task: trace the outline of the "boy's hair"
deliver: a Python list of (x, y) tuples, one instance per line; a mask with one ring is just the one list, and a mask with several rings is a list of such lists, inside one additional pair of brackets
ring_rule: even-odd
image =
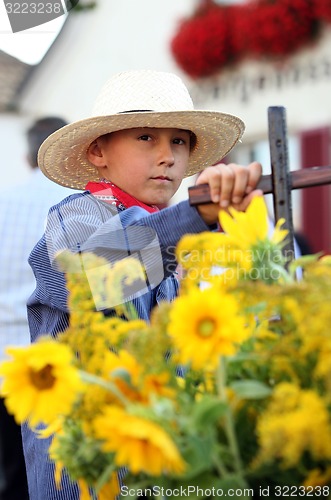
[(46, 117), (36, 120), (29, 128), (26, 132), (27, 141), (28, 145), (28, 161), (33, 168), (38, 167), (38, 162), (37, 158), (39, 149), (41, 145), (47, 137), (57, 130), (68, 124), (63, 118), (53, 116), (49, 116), (51, 117)]

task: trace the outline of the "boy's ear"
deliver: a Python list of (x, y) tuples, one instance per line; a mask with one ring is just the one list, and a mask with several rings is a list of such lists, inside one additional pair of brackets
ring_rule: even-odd
[(94, 166), (99, 167), (104, 167), (105, 165), (105, 161), (100, 147), (98, 143), (98, 140), (94, 140), (90, 145), (87, 150), (87, 157), (88, 159)]

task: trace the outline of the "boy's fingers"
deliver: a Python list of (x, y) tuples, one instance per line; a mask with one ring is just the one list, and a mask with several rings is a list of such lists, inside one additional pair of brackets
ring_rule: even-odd
[(237, 205), (241, 204), (247, 195), (254, 190), (260, 178), (262, 171), (262, 167), (260, 163), (256, 162), (252, 162), (248, 167), (235, 164), (230, 164), (226, 165), (221, 163), (205, 169), (198, 178), (197, 184), (205, 183), (209, 184), (211, 199), (213, 203), (217, 203), (222, 208), (226, 208), (231, 204)]
[(259, 181), (262, 174), (262, 166), (259, 162), (255, 161), (248, 166), (249, 173), (249, 177), (246, 189), (246, 194), (250, 193), (251, 191), (255, 189), (257, 184)]
[(234, 174), (233, 170), (226, 165), (219, 164), (211, 167), (208, 167), (202, 172), (197, 181), (197, 184), (205, 183), (209, 184), (211, 199), (213, 203), (220, 204), (222, 201), (226, 207), (228, 204), (228, 200), (232, 191), (234, 180)]
[(234, 184), (231, 197), (231, 203), (236, 204), (240, 203), (246, 195), (246, 189), (248, 185), (249, 179), (249, 168), (239, 165), (233, 165), (232, 167), (235, 173), (235, 177)]
[(223, 208), (228, 207), (231, 201), (233, 190), (236, 180), (236, 175), (234, 169), (229, 165), (220, 165), (216, 167), (220, 173), (218, 191), (219, 189), (219, 205)]

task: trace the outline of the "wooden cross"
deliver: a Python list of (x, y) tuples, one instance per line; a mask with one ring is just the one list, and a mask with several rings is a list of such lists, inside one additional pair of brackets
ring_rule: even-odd
[[(273, 197), (274, 215), (276, 223), (281, 218), (285, 218), (285, 223), (283, 227), (289, 231), (289, 236), (283, 250), (289, 262), (294, 258), (294, 234), (293, 225), (291, 191), (294, 189), (331, 184), (331, 166), (306, 168), (301, 170), (289, 171), (286, 112), (284, 107), (268, 107), (268, 116), (269, 140), (271, 166), (271, 174), (262, 176), (257, 188), (262, 190), (264, 194), (272, 193)], [(210, 193), (208, 184), (194, 186), (189, 188), (189, 201), (192, 206), (203, 204), (211, 203)]]

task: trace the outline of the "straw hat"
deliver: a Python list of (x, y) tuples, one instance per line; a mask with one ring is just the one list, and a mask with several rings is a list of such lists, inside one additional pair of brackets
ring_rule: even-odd
[(61, 185), (83, 190), (88, 181), (99, 181), (99, 175), (94, 165), (89, 162), (86, 153), (90, 144), (99, 136), (119, 130), (142, 127), (163, 128), (177, 128), (192, 131), (196, 137), (196, 143), (191, 152), (188, 166), (185, 176), (190, 176), (219, 161), (230, 151), (241, 137), (245, 128), (243, 122), (237, 117), (219, 112), (212, 111), (194, 110), (193, 102), (182, 80), (174, 74), (149, 70), (121, 72), (110, 78), (101, 90), (96, 100), (91, 117), (73, 123), (63, 127), (48, 137), (40, 147), (38, 158), (39, 167), (48, 178)]

